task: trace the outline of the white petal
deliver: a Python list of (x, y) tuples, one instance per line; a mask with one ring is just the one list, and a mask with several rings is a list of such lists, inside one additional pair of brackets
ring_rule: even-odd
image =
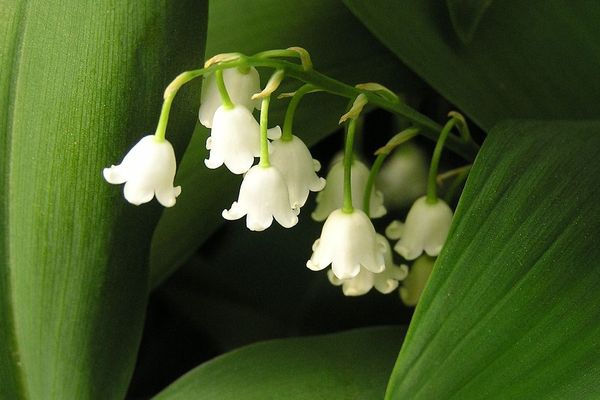
[[(233, 103), (244, 107), (251, 111), (254, 108), (260, 108), (260, 100), (252, 100), (250, 96), (260, 91), (260, 79), (257, 70), (252, 66), (246, 74), (235, 68), (227, 69), (223, 71), (223, 78), (230, 97)], [(216, 84), (216, 80), (213, 74), (206, 76), (203, 82), (201, 97), (201, 105), (199, 111), (199, 120), (206, 128), (211, 128), (214, 122), (213, 120), (215, 112), (222, 104), (220, 95)]]
[(229, 210), (223, 210), (222, 214), (223, 218), (227, 219), (228, 220), (236, 220), (241, 218), (246, 215), (246, 210), (240, 206), (241, 205), (237, 202), (233, 202), (232, 205)]
[(125, 169), (120, 165), (113, 165), (109, 168), (104, 168), (103, 175), (106, 181), (112, 184), (121, 184), (127, 182), (127, 173)]
[[(343, 206), (343, 189), (344, 169), (342, 157), (332, 163), (326, 178), (327, 184), (317, 197), (317, 206), (311, 216), (318, 221), (322, 221), (334, 210)], [(355, 159), (352, 165), (352, 196), (354, 209), (362, 209), (365, 188), (368, 180), (369, 170), (365, 164)], [(371, 195), (370, 216), (374, 218), (382, 216), (386, 213), (381, 193), (375, 190)]]
[(335, 286), (340, 286), (342, 285), (344, 281), (336, 277), (332, 270), (328, 270), (327, 272), (327, 276), (331, 284)]
[(257, 165), (249, 169), (245, 175), (241, 185), (237, 203), (237, 207), (244, 210), (243, 215), (247, 215), (247, 227), (252, 230), (263, 230), (269, 227), (272, 223), (273, 217), (283, 226), (287, 228), (295, 225), (298, 221), (296, 213), (290, 205), (287, 187), (281, 174), (275, 167), (264, 167)]
[(359, 210), (355, 210), (351, 213), (344, 213), (340, 208), (331, 213), (324, 224), (321, 236), (315, 247), (308, 267), (312, 269), (322, 269), (331, 263), (333, 272), (338, 279), (347, 279), (356, 277), (361, 270), (361, 264), (370, 270), (380, 271), (385, 268), (384, 251), (378, 241), (373, 225), (365, 213)]
[(180, 193), (180, 188), (173, 188), (173, 182), (176, 170), (176, 161), (172, 145), (166, 140), (158, 141), (154, 135), (148, 135), (141, 139), (127, 154), (120, 165), (104, 169), (103, 174), (106, 180), (111, 183), (118, 184), (125, 182), (124, 193), (125, 198), (130, 202), (137, 205), (148, 202), (153, 198), (155, 193), (160, 193), (158, 199), (164, 206), (170, 206), (174, 204), (174, 198)]
[(282, 134), (281, 128), (278, 126), (276, 126), (267, 130), (267, 138), (273, 140), (280, 139)]
[(149, 202), (154, 196), (154, 192), (151, 188), (143, 186), (137, 185), (131, 181), (125, 184), (124, 189), (124, 196), (129, 203), (136, 205), (138, 205)]
[(430, 256), (436, 256), (441, 249), (447, 237), (453, 215), (452, 211), (445, 202), (439, 200), (434, 204), (428, 203), (426, 197), (420, 197), (414, 204), (408, 213), (404, 229), (403, 236), (394, 248), (401, 255), (408, 260), (413, 260), (422, 254), (425, 249)]
[(385, 234), (389, 239), (396, 240), (400, 239), (404, 231), (404, 225), (405, 224), (400, 221), (396, 220), (394, 220), (386, 227)]
[(246, 224), (248, 229), (254, 231), (262, 231), (266, 229), (271, 226), (273, 220), (273, 216), (268, 213), (260, 214), (254, 213), (250, 213), (247, 215)]
[(161, 187), (156, 190), (156, 197), (160, 204), (161, 204), (165, 207), (170, 207), (174, 206), (176, 202), (176, 198), (180, 195), (181, 191), (181, 186), (173, 187), (166, 186), (168, 187)]
[(387, 158), (380, 171), (377, 177), (376, 183), (382, 191), (384, 195), (386, 208), (398, 210), (408, 207), (418, 198), (424, 195), (426, 191), (426, 187), (428, 170), (428, 164), (425, 156), (419, 148), (411, 144), (404, 144), (394, 151), (394, 153)]
[(310, 191), (317, 191), (323, 189), (325, 182), (317, 176), (314, 170), (314, 161), (306, 145), (297, 136), (292, 136), (292, 140), (286, 141), (277, 140), (271, 143), (272, 154), (271, 155), (271, 162), (282, 174), (288, 188), (290, 201), (292, 208), (299, 208), (304, 205), (308, 197)]
[(224, 163), (230, 171), (236, 174), (242, 174), (248, 171), (254, 162), (254, 157), (259, 155), (260, 151), (260, 127), (250, 112), (245, 108), (241, 106), (236, 106), (232, 109), (227, 109), (223, 107), (219, 107), (214, 114), (213, 127), (211, 134), (211, 151), (207, 167), (214, 168), (221, 165), (220, 162)]

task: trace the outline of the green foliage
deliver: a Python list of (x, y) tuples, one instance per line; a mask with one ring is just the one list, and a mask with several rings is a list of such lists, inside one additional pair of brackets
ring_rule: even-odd
[(183, 399), (227, 400), (232, 399), (258, 400), (277, 399), (301, 400), (306, 399), (324, 400), (329, 399), (373, 399), (382, 398), (390, 371), (393, 365), (393, 354), (401, 344), (404, 329), (395, 327), (378, 327), (322, 336), (277, 340), (256, 344), (233, 351), (204, 364), (188, 373), (154, 398), (158, 400)]
[(467, 44), (472, 40), (478, 26), (486, 10), (491, 4), (493, 0), (446, 0), (449, 13), (455, 32), (463, 43)]
[(595, 118), (600, 114), (600, 104), (597, 100), (600, 90), (600, 80), (596, 78), (600, 69), (600, 23), (600, 2), (575, 2), (566, 0), (530, 1), (511, 0), (495, 3), (485, 13), (485, 22), (480, 25), (470, 43), (465, 45), (457, 41), (445, 5), (437, 0), (385, 0), (377, 1), (345, 0), (350, 8), (381, 41), (385, 44), (408, 66), (481, 127), (488, 130), (496, 123), (507, 118), (531, 118), (554, 119)]
[[(158, 218), (159, 206), (136, 208), (123, 202), (120, 188), (112, 187), (102, 180), (102, 168), (119, 161), (127, 149), (143, 135), (153, 131), (163, 88), (179, 70), (192, 66), (201, 56), (206, 14), (206, 2), (186, 1), (173, 4), (165, 1), (147, 0), (133, 3), (105, 1), (87, 2), (1, 1), (0, 6), (0, 63), (0, 113), (2, 121), (0, 136), (0, 399), (102, 399), (123, 397), (131, 375), (140, 337), (148, 288), (147, 257), (151, 232)], [(175, 143), (181, 149), (193, 126), (194, 112), (175, 114), (173, 129), (179, 131)], [(185, 107), (194, 109), (198, 103), (187, 100)]]
[[(273, 399), (381, 399), (399, 399), (494, 398), (591, 399), (600, 397), (600, 248), (595, 243), (600, 227), (599, 187), (600, 123), (600, 79), (600, 6), (599, 2), (456, 0), (345, 0), (347, 8), (337, 0), (290, 2), (271, 0), (241, 1), (185, 1), (145, 0), (135, 2), (0, 0), (0, 219), (0, 399), (124, 399), (133, 372), (150, 287), (156, 288), (204, 244), (202, 252), (160, 290), (176, 322), (167, 328), (178, 332), (186, 322), (203, 334), (197, 341), (222, 353), (263, 338), (325, 332), (410, 318), (395, 295), (344, 299), (337, 288), (328, 287), (324, 274), (314, 274), (303, 267), (320, 227), (309, 220), (310, 205), (303, 209), (300, 223), (293, 231), (275, 227), (261, 234), (248, 232), (239, 220), (223, 230), (221, 213), (236, 197), (241, 177), (205, 168), (207, 130), (196, 123), (200, 89), (199, 80), (177, 95), (167, 135), (181, 159), (175, 183), (184, 187), (175, 207), (164, 211), (155, 203), (133, 208), (122, 199), (121, 189), (103, 182), (101, 168), (118, 163), (131, 145), (155, 129), (164, 87), (180, 72), (201, 67), (203, 56), (235, 51), (250, 54), (269, 49), (302, 46), (309, 51), (316, 69), (349, 84), (377, 81), (398, 93), (409, 104), (441, 124), (452, 107), (469, 117), (476, 137), (487, 136), (460, 199), (447, 245), (440, 256), (400, 351), (405, 328), (377, 327), (330, 335), (269, 341), (238, 349), (198, 366), (163, 391), (157, 398)], [(299, 107), (293, 131), (312, 147), (339, 128), (338, 119), (347, 106), (347, 100), (321, 93), (308, 95)], [(379, 147), (405, 124), (374, 113), (365, 118), (365, 127), (376, 126), (363, 137), (365, 148)], [(273, 100), (269, 126), (281, 124), (288, 100)], [(140, 369), (161, 364), (162, 358), (139, 358)], [(280, 91), (295, 91), (300, 83), (287, 81)], [(448, 164), (463, 164), (446, 151)], [(264, 84), (269, 70), (261, 70)]]
[(600, 290), (599, 248), (594, 240), (600, 229), (600, 208), (596, 205), (600, 190), (596, 180), (599, 174), (600, 122), (519, 122), (502, 123), (491, 131), (473, 167), (458, 207), (448, 241), (436, 264), (432, 275), (412, 322), (389, 385), (387, 399), (418, 399), (449, 398), (574, 399), (597, 398), (600, 388)]

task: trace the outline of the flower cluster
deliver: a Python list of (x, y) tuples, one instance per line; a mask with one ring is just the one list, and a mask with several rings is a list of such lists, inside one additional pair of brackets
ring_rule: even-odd
[[(416, 260), (410, 270), (407, 265), (396, 266), (393, 261), (391, 246), (385, 237), (376, 233), (371, 221), (364, 212), (355, 210), (351, 213), (344, 213), (340, 208), (343, 201), (343, 164), (341, 158), (334, 158), (327, 177), (327, 187), (317, 195), (317, 207), (312, 215), (315, 220), (326, 220), (321, 236), (313, 245), (313, 254), (306, 266), (313, 270), (320, 270), (331, 264), (332, 268), (326, 273), (332, 285), (341, 286), (345, 296), (357, 296), (367, 294), (374, 286), (380, 293), (388, 293), (393, 291), (403, 282), (400, 292), (400, 296), (405, 304), (415, 306), (431, 272), (435, 260), (447, 238), (453, 214), (449, 206), (442, 200), (428, 201), (426, 196), (418, 198), (409, 210), (405, 223), (395, 220), (386, 228), (386, 235), (389, 239), (397, 241), (394, 247), (395, 252), (407, 261)], [(353, 159), (351, 180), (354, 207), (358, 208), (368, 180), (369, 170), (362, 162)], [(374, 190), (370, 193), (370, 218), (380, 217), (386, 213), (381, 192)]]
[(249, 229), (255, 231), (261, 231), (271, 226), (273, 218), (283, 227), (290, 228), (297, 223), (300, 209), (305, 203), (310, 191), (320, 191), (325, 185), (325, 180), (315, 175), (319, 168), (319, 163), (313, 159), (307, 147), (298, 137), (294, 136), (289, 140), (283, 140), (279, 126), (268, 130), (267, 137), (273, 141), (268, 143), (270, 162), (266, 165), (253, 165), (261, 150), (260, 126), (251, 113), (251, 109), (260, 107), (252, 98), (259, 88), (259, 74), (253, 67), (247, 73), (235, 69), (225, 70), (223, 77), (226, 88), (234, 105), (230, 107), (224, 104), (219, 105), (220, 95), (210, 76), (205, 82), (203, 90), (203, 102), (200, 108), (200, 119), (205, 126), (212, 127), (211, 134), (206, 143), (206, 148), (211, 152), (205, 163), (208, 168), (217, 168), (224, 164), (233, 174), (245, 174), (237, 201), (233, 202), (231, 208), (223, 211), (223, 217), (229, 220), (239, 219), (246, 216), (246, 224)]
[[(211, 130), (206, 142), (209, 157), (204, 160), (206, 167), (214, 169), (224, 166), (234, 174), (243, 175), (238, 197), (221, 215), (228, 220), (246, 219), (246, 226), (253, 231), (261, 231), (271, 226), (274, 219), (285, 228), (296, 226), (301, 207), (306, 204), (310, 192), (318, 192), (312, 218), (317, 221), (325, 221), (319, 238), (313, 244), (313, 253), (305, 265), (312, 271), (328, 269), (327, 276), (333, 285), (341, 286), (344, 296), (357, 296), (366, 294), (373, 288), (385, 294), (395, 291), (403, 281), (399, 291), (401, 299), (408, 305), (416, 304), (448, 235), (454, 213), (445, 202), (437, 198), (435, 180), (442, 144), (457, 120), (449, 121), (440, 134), (429, 172), (426, 195), (415, 200), (404, 222), (393, 221), (385, 231), (388, 238), (377, 233), (371, 219), (381, 217), (387, 213), (382, 194), (374, 185), (377, 174), (386, 156), (400, 143), (417, 134), (418, 128), (410, 128), (398, 134), (376, 153), (378, 157), (371, 170), (353, 155), (352, 149), (357, 120), (369, 97), (363, 93), (358, 94), (348, 112), (341, 117), (340, 123), (347, 122), (345, 151), (343, 156), (334, 159), (325, 179), (317, 175), (321, 166), (301, 139), (291, 133), (291, 121), (299, 99), (315, 88), (308, 83), (295, 93), (288, 109), (283, 132), (278, 126), (267, 129), (270, 97), (283, 78), (284, 68), (275, 72), (261, 92), (259, 72), (253, 67), (246, 65), (235, 54), (218, 55), (216, 63), (234, 59), (241, 61), (235, 66), (203, 69), (180, 75), (165, 91), (165, 101), (156, 133), (143, 138), (129, 151), (120, 164), (103, 170), (104, 179), (113, 184), (124, 184), (125, 199), (135, 205), (148, 202), (154, 197), (165, 207), (174, 206), (182, 188), (175, 185), (176, 161), (173, 146), (164, 138), (171, 101), (181, 85), (196, 76), (204, 76), (199, 113), (199, 122)], [(380, 181), (387, 186), (399, 178), (418, 181), (400, 204), (414, 199), (424, 192), (424, 161), (419, 151), (412, 151), (409, 158), (396, 158), (391, 166), (404, 170), (402, 177), (390, 167), (381, 174)], [(404, 264), (395, 265), (389, 239), (397, 241), (393, 249), (406, 261), (416, 260), (411, 268)], [(395, 95), (380, 85), (371, 83), (357, 86), (361, 90), (383, 91), (387, 99)], [(303, 68), (313, 68), (306, 51), (299, 51)], [(260, 123), (255, 119), (254, 110), (260, 110)]]

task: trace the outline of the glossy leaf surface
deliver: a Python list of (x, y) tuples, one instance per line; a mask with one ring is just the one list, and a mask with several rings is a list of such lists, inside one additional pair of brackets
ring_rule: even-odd
[(600, 23), (600, 1), (575, 2), (565, 0), (533, 1), (509, 0), (492, 4), (484, 15), (485, 23), (481, 24), (468, 45), (462, 44), (455, 35), (446, 3), (435, 0), (381, 0), (375, 1), (345, 0), (353, 13), (390, 49), (407, 65), (441, 94), (484, 129), (488, 130), (497, 122), (509, 118), (568, 119), (585, 118), (597, 118), (600, 113), (600, 80), (596, 78), (600, 69)]
[[(144, 134), (153, 133), (165, 86), (177, 71), (190, 66), (189, 60), (202, 58), (207, 3), (187, 0), (176, 4), (165, 1), (147, 0), (134, 3), (106, 1), (88, 2), (0, 1), (0, 119), (0, 324), (0, 399), (108, 399), (124, 397), (130, 378), (139, 341), (147, 294), (149, 240), (160, 210), (156, 204), (137, 208), (124, 202), (122, 188), (108, 185), (102, 177), (102, 168), (118, 163), (127, 151)], [(189, 137), (196, 116), (180, 113), (173, 116), (173, 129), (182, 131), (175, 143), (179, 150)]]
[(600, 393), (600, 272), (600, 248), (596, 243), (600, 225), (599, 187), (596, 180), (600, 171), (600, 122), (525, 122), (515, 121), (501, 124), (491, 131), (472, 169), (457, 209), (447, 244), (438, 259), (428, 285), (415, 314), (388, 387), (387, 399), (486, 399), (507, 398), (580, 399), (597, 398)]
[(283, 399), (295, 400), (308, 399), (375, 399), (383, 397), (385, 386), (394, 358), (393, 354), (401, 343), (404, 329), (396, 327), (377, 327), (321, 336), (275, 340), (256, 344), (233, 351), (208, 362), (189, 372), (158, 395), (157, 400), (196, 398), (210, 400), (242, 399), (246, 400)]

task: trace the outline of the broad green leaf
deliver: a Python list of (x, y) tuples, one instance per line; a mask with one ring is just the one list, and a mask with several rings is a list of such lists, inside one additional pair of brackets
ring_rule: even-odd
[(350, 8), (369, 29), (405, 63), (446, 98), (483, 128), (487, 130), (500, 120), (508, 118), (534, 118), (549, 119), (596, 118), (600, 113), (600, 80), (597, 75), (600, 68), (600, 2), (594, 1), (581, 2), (564, 0), (530, 1), (511, 0), (494, 3), (485, 14), (485, 23), (480, 25), (471, 43), (465, 46), (458, 42), (452, 29), (446, 4), (437, 0), (383, 0), (375, 1), (345, 0)]
[[(207, 3), (192, 0), (174, 3), (158, 0), (131, 2), (65, 0), (60, 2), (30, 1), (0, 1), (0, 114), (3, 122), (0, 131), (0, 364), (0, 399), (110, 399), (123, 397), (131, 375), (140, 336), (148, 288), (147, 256), (152, 229), (158, 218), (159, 206), (135, 207), (125, 203), (120, 188), (109, 185), (102, 179), (102, 168), (118, 161), (143, 134), (152, 133), (162, 100), (162, 90), (179, 69), (190, 67), (189, 60), (202, 58)], [(173, 130), (181, 131), (176, 147), (181, 148), (194, 125), (194, 113), (180, 113), (173, 118)]]
[[(302, 46), (310, 52), (316, 69), (351, 84), (370, 81), (377, 81), (412, 98), (425, 86), (368, 32), (342, 4), (335, 0), (314, 0), (299, 2), (292, 4), (275, 0), (262, 0), (247, 2), (223, 0), (210, 3), (207, 49), (207, 57), (218, 53), (237, 51), (250, 54), (269, 49)], [(240, 179), (222, 168), (216, 171), (207, 169), (202, 161), (208, 156), (204, 144), (209, 131), (200, 126), (194, 136), (178, 172), (177, 182), (184, 188), (176, 206), (164, 212), (153, 239), (151, 258), (151, 282), (154, 287), (190, 256), (223, 221), (220, 213), (237, 198)], [(346, 100), (319, 93), (308, 95), (298, 109), (294, 126), (294, 133), (311, 145), (338, 128), (338, 121), (346, 106)], [(271, 125), (281, 124), (288, 100), (272, 101), (270, 113)], [(300, 84), (286, 84), (282, 92), (298, 89)], [(263, 83), (268, 79), (269, 70), (263, 70)]]
[(275, 340), (256, 344), (227, 353), (192, 370), (154, 398), (158, 400), (185, 399), (223, 400), (234, 399), (255, 400), (276, 399), (297, 400), (312, 399), (378, 399), (384, 396), (386, 382), (393, 364), (394, 354), (400, 346), (404, 329), (397, 327), (377, 327), (321, 336)]
[(493, 0), (446, 0), (451, 20), (455, 31), (463, 43), (467, 44), (471, 41), (480, 22), (487, 9), (491, 4)]
[(591, 399), (600, 396), (600, 279), (598, 235), (600, 231), (600, 214), (598, 177), (600, 173), (600, 122), (514, 122), (500, 124), (491, 131), (472, 169), (458, 206), (447, 244), (438, 259), (428, 285), (415, 314), (388, 387), (387, 399)]

